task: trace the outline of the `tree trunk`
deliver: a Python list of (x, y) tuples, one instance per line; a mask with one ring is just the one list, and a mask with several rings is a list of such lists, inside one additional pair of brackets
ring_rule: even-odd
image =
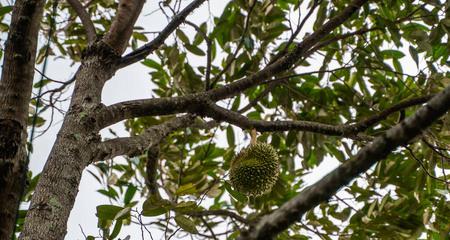
[(38, 32), (43, 10), (44, 0), (17, 0), (13, 10), (10, 29), (5, 49), (5, 55), (0, 85), (0, 204), (0, 239), (10, 239), (13, 233), (16, 219), (17, 212), (26, 183), (26, 176), (28, 169), (28, 165), (26, 147), (26, 128), (28, 113), (28, 107), (32, 89)]
[(97, 42), (86, 51), (86, 55), (76, 75), (76, 83), (74, 92), (68, 112), (45, 166), (32, 198), (30, 208), (27, 214), (23, 230), (19, 238), (28, 240), (35, 239), (64, 239), (66, 232), (68, 218), (78, 192), (78, 188), (84, 168), (92, 162), (96, 147), (100, 140), (96, 119), (91, 116), (104, 105), (100, 104), (102, 86), (114, 74), (117, 57), (110, 48), (101, 42)]

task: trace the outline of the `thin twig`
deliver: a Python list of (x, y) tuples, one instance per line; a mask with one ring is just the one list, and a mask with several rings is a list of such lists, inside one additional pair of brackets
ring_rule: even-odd
[(186, 17), (197, 8), (207, 0), (196, 0), (190, 4), (177, 15), (173, 17), (172, 21), (163, 29), (157, 37), (150, 42), (123, 57), (118, 67), (118, 68), (122, 68), (129, 65), (139, 61), (143, 59), (148, 55), (161, 46), (169, 35), (183, 22), (184, 22)]
[(255, 0), (248, 11), (248, 12), (242, 36), (237, 46), (230, 59), (226, 64), (224, 68), (216, 75), (212, 81), (210, 88), (214, 88), (214, 87), (220, 79), (223, 74), (230, 68), (232, 64), (235, 60), (238, 53), (242, 47), (245, 39), (246, 34), (250, 25), (250, 18), (257, 1)]
[(446, 183), (447, 183), (446, 181), (432, 175), (426, 168), (423, 161), (416, 157), (414, 153), (410, 147), (404, 146), (405, 150), (406, 148), (410, 154), (413, 158), (414, 159), (418, 162), (421, 167), (428, 176), (433, 179), (439, 181)]

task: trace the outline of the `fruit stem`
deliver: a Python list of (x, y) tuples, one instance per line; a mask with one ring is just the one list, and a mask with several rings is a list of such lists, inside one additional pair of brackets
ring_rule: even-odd
[(257, 140), (257, 134), (256, 129), (252, 129), (250, 133), (251, 138), (250, 143), (252, 145), (256, 144)]

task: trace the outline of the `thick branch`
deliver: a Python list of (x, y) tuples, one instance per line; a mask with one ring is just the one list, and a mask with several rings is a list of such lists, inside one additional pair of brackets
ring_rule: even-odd
[(123, 57), (121, 62), (119, 65), (119, 69), (129, 65), (139, 61), (143, 59), (155, 50), (159, 48), (174, 30), (182, 23), (183, 23), (187, 16), (207, 0), (196, 0), (190, 4), (184, 9), (180, 13), (173, 17), (172, 21), (165, 27), (155, 39), (127, 55)]
[(252, 120), (238, 113), (221, 107), (211, 102), (210, 102), (199, 108), (199, 114), (207, 116), (219, 121), (225, 121), (245, 129), (255, 129), (261, 132), (272, 131), (287, 131), (294, 130), (312, 132), (328, 135), (355, 138), (353, 137), (360, 138), (356, 135), (377, 123), (387, 118), (391, 114), (411, 106), (422, 104), (431, 99), (432, 95), (427, 95), (425, 96), (419, 97), (403, 101), (391, 107), (360, 121), (352, 124), (338, 125), (333, 125), (309, 121), (274, 121)]
[(118, 10), (115, 18), (108, 33), (105, 35), (104, 40), (111, 48), (115, 50), (118, 55), (122, 54), (125, 50), (132, 33), (135, 23), (140, 13), (145, 2), (145, 0), (120, 0)]
[(406, 144), (448, 111), (450, 108), (450, 85), (445, 90), (434, 97), (424, 106), (419, 109), (413, 116), (407, 118), (399, 124), (387, 131), (384, 135), (377, 138), (370, 144), (361, 149), (353, 159), (349, 160), (327, 175), (315, 184), (309, 187), (287, 202), (281, 207), (270, 214), (265, 216), (253, 227), (247, 231), (242, 233), (239, 239), (269, 239), (288, 228), (293, 223), (300, 220), (303, 214), (307, 211), (312, 209), (320, 203), (328, 200), (342, 187), (362, 173), (368, 170), (372, 165), (381, 160), (398, 147)]
[[(202, 101), (193, 99), (188, 102), (195, 102), (195, 104), (177, 104), (179, 112), (189, 112), (213, 118), (217, 121), (224, 121), (235, 125), (245, 129), (249, 129), (256, 128), (259, 132), (272, 131), (286, 131), (293, 130), (313, 132), (333, 136), (339, 136), (360, 139), (358, 134), (377, 123), (385, 119), (390, 115), (394, 113), (410, 107), (422, 104), (429, 100), (434, 95), (427, 95), (405, 100), (382, 111), (357, 122), (349, 124), (334, 125), (309, 121), (274, 121), (252, 120), (240, 114), (242, 111), (236, 112), (220, 107), (210, 101)], [(119, 112), (123, 114), (131, 116), (131, 112), (137, 113), (141, 109), (143, 116), (146, 114), (152, 115), (153, 113), (142, 109), (151, 109), (156, 112), (164, 111), (165, 104), (169, 102), (162, 102), (169, 99), (162, 99), (152, 99), (155, 101), (149, 101), (143, 100), (140, 102), (132, 101), (131, 105), (119, 105), (116, 107), (124, 107)], [(153, 105), (153, 107), (146, 105), (148, 104)], [(156, 107), (160, 105), (161, 109)], [(167, 112), (169, 115), (171, 112)]]
[(313, 132), (329, 135), (341, 136), (347, 134), (344, 128), (348, 126), (337, 125), (337, 126), (315, 122), (307, 121), (275, 121), (253, 120), (246, 117), (238, 113), (221, 107), (213, 103), (210, 103), (201, 108), (203, 112), (201, 114), (212, 118), (218, 121), (225, 121), (238, 126), (244, 129), (255, 129), (261, 132), (285, 131), (294, 130)]
[(95, 41), (96, 37), (96, 31), (93, 23), (88, 13), (82, 5), (78, 0), (67, 0), (68, 2), (77, 14), (79, 17), (85, 29), (88, 41), (88, 43), (91, 43)]
[(125, 137), (117, 138), (105, 141), (99, 144), (98, 151), (94, 160), (96, 161), (110, 159), (120, 155), (135, 156), (141, 154), (146, 150), (160, 143), (162, 139), (175, 130), (181, 128), (185, 127), (193, 123), (194, 116), (190, 115), (186, 115), (184, 116), (175, 118), (159, 125), (153, 126), (148, 128), (141, 134), (137, 136), (129, 137)]

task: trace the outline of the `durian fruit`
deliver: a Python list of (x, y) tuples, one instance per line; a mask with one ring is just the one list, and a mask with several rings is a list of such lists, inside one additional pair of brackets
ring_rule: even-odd
[(238, 191), (246, 195), (259, 196), (269, 192), (277, 180), (279, 173), (279, 161), (278, 156), (274, 148), (270, 144), (253, 141), (251, 145), (244, 149), (231, 161), (230, 170), (230, 177), (231, 185)]

